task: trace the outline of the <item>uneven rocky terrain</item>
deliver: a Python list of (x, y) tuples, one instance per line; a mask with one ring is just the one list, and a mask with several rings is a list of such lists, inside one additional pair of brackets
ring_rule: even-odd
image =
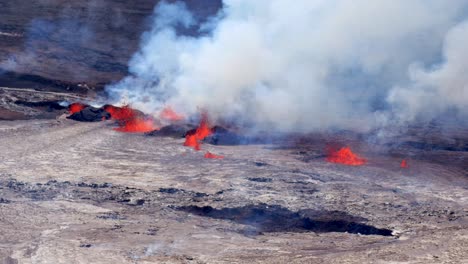
[[(201, 152), (182, 146), (184, 139), (161, 136), (156, 133), (144, 135), (118, 132), (114, 120), (86, 123), (67, 119), (67, 103), (98, 98), (105, 84), (117, 81), (128, 74), (127, 62), (139, 47), (142, 32), (151, 28), (153, 8), (160, 0), (109, 1), (21, 0), (0, 0), (0, 263), (329, 263), (468, 263), (468, 127), (457, 122), (433, 123), (386, 131), (386, 137), (378, 137), (379, 131), (364, 134), (342, 131), (294, 135), (262, 144), (224, 146), (203, 144)], [(347, 146), (369, 160), (366, 165), (353, 167), (326, 162), (326, 150), (328, 146)], [(221, 0), (185, 0), (197, 21), (202, 22), (221, 8)], [(195, 27), (179, 30), (181, 35), (203, 34)], [(205, 151), (225, 156), (225, 159), (204, 159)], [(404, 158), (408, 163), (407, 169), (399, 166)]]
[[(127, 75), (127, 64), (132, 55), (138, 50), (141, 39), (141, 34), (151, 28), (152, 22), (151, 16), (155, 6), (161, 0), (137, 0), (127, 1), (93, 0), (72, 1), (62, 0), (0, 0), (0, 86), (18, 87), (54, 90), (59, 91), (67, 90), (84, 93), (90, 90), (101, 89), (105, 84), (116, 81)], [(215, 14), (221, 6), (221, 0), (207, 0), (203, 1), (185, 0), (186, 5), (193, 13), (197, 22), (203, 22), (206, 18)], [(181, 30), (181, 34), (193, 35), (198, 34), (196, 27), (185, 30)]]
[[(183, 139), (116, 132), (113, 121), (83, 123), (67, 120), (61, 110), (54, 110), (40, 119), (29, 114), (24, 105), (15, 104), (13, 98), (30, 97), (29, 101), (74, 100), (74, 95), (4, 90), (2, 106), (24, 114), (30, 120), (0, 121), (0, 259), (5, 263), (317, 263), (466, 263), (468, 259), (468, 180), (466, 164), (468, 155), (462, 144), (467, 142), (466, 130), (460, 130), (448, 141), (436, 141), (437, 132), (430, 141), (427, 134), (410, 133), (398, 146), (374, 145), (363, 139), (345, 134), (327, 135), (310, 135), (288, 144), (225, 146), (202, 145), (202, 149), (226, 156), (221, 160), (203, 159), (204, 151), (197, 152), (182, 146)], [(324, 151), (327, 141), (347, 141), (355, 151), (370, 160), (365, 166), (352, 167), (325, 162)], [(408, 159), (409, 168), (399, 168), (402, 158)]]

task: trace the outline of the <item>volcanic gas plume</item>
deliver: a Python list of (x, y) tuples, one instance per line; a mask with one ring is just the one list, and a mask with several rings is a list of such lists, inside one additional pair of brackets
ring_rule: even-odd
[(167, 121), (172, 122), (180, 121), (184, 119), (184, 116), (181, 115), (177, 113), (170, 107), (166, 107), (161, 111), (160, 116), (160, 118)]
[[(129, 65), (130, 75), (119, 83), (106, 88), (115, 101), (127, 100), (133, 107), (150, 113), (159, 111), (168, 105), (185, 116), (195, 116), (201, 108), (206, 110), (214, 120), (220, 119), (264, 130), (273, 129), (279, 131), (310, 131), (319, 129), (350, 128), (368, 129), (379, 125), (398, 125), (415, 120), (426, 120), (449, 116), (463, 121), (468, 112), (468, 61), (465, 49), (468, 39), (468, 1), (414, 0), (355, 0), (298, 0), (293, 2), (284, 0), (225, 0), (218, 15), (202, 23), (190, 13), (183, 2), (162, 2), (155, 7), (152, 29), (144, 34), (140, 49), (132, 58)], [(198, 34), (184, 35), (180, 29), (190, 29)]]

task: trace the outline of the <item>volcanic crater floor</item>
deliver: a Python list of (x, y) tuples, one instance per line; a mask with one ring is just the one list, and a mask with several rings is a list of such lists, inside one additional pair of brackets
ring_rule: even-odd
[[(392, 154), (373, 153), (366, 147), (361, 148), (362, 155), (370, 159), (367, 165), (352, 167), (325, 162), (322, 146), (312, 144), (301, 148), (266, 145), (219, 146), (203, 144), (200, 152), (182, 146), (184, 140), (116, 132), (112, 121), (80, 123), (62, 118), (36, 120), (0, 121), (0, 260), (4, 263), (338, 263), (468, 263), (468, 175), (463, 161), (452, 166), (447, 160), (466, 160), (467, 151), (437, 151), (434, 157), (444, 157), (444, 162), (432, 162), (430, 153), (419, 159), (410, 159), (408, 168), (400, 168), (401, 159), (408, 153)], [(226, 157), (220, 160), (204, 159), (206, 150)]]

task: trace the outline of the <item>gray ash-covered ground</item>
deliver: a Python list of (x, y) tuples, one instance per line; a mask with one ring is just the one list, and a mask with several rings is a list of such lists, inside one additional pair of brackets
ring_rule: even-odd
[[(312, 134), (273, 144), (215, 145), (204, 143), (200, 152), (182, 146), (184, 139), (179, 137), (121, 133), (113, 130), (114, 122), (110, 120), (92, 123), (70, 121), (58, 110), (47, 112), (40, 102), (70, 100), (70, 95), (7, 90), (8, 95), (24, 102), (17, 105), (13, 99), (1, 105), (28, 116), (28, 120), (0, 121), (0, 132), (0, 260), (7, 263), (68, 263), (72, 260), (83, 263), (369, 263), (464, 263), (468, 258), (468, 180), (466, 164), (468, 153), (451, 145), (466, 141), (468, 133), (461, 128), (449, 133), (412, 131), (404, 137), (395, 138), (394, 143), (385, 142), (377, 144), (351, 133)], [(324, 147), (331, 142), (338, 144), (350, 144), (355, 152), (369, 159), (365, 166), (352, 167), (326, 162)], [(205, 150), (225, 156), (222, 160), (204, 159)], [(404, 142), (419, 142), (448, 148), (423, 148)], [(36, 118), (28, 111), (52, 113), (54, 117)], [(400, 161), (407, 158), (409, 168), (400, 168)]]
[[(199, 152), (183, 146), (185, 132), (194, 128), (193, 124), (174, 126), (146, 134), (128, 134), (115, 131), (116, 123), (111, 120), (90, 123), (68, 120), (64, 102), (79, 102), (96, 96), (104, 85), (119, 80), (128, 74), (127, 63), (139, 46), (142, 32), (150, 28), (153, 8), (158, 1), (91, 1), (39, 0), (24, 1), (0, 0), (0, 263), (468, 263), (468, 129), (460, 125), (430, 124), (408, 128), (404, 133), (391, 133), (382, 142), (375, 133), (363, 134), (348, 132), (316, 133), (285, 138), (269, 133), (262, 137), (243, 134), (242, 130), (219, 131), (206, 139)], [(354, 151), (370, 161), (364, 166), (352, 167), (326, 162), (326, 147), (350, 145)], [(200, 1), (184, 1), (201, 22), (220, 9), (220, 0)], [(204, 159), (205, 151), (225, 156), (225, 159)], [(199, 35), (196, 26), (179, 34)], [(403, 159), (407, 160), (409, 168), (399, 167)]]

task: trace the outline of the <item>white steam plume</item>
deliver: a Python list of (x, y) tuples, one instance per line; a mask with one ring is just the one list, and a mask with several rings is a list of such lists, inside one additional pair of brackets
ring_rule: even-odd
[(125, 97), (133, 106), (152, 113), (168, 104), (178, 111), (191, 115), (198, 112), (200, 108), (205, 109), (216, 118), (234, 119), (254, 124), (263, 128), (273, 128), (285, 131), (338, 127), (347, 128), (364, 124), (371, 126), (388, 120), (409, 121), (422, 117), (432, 118), (447, 110), (454, 110), (462, 114), (468, 113), (468, 56), (464, 50), (468, 42), (468, 0), (295, 0), (223, 0), (224, 9), (207, 24), (199, 27), (210, 31), (195, 37), (178, 35), (175, 28), (198, 26), (197, 22), (182, 3), (161, 3), (156, 7), (153, 29), (144, 34), (141, 50), (130, 61), (130, 76), (115, 85), (108, 87), (108, 91), (117, 98)]

